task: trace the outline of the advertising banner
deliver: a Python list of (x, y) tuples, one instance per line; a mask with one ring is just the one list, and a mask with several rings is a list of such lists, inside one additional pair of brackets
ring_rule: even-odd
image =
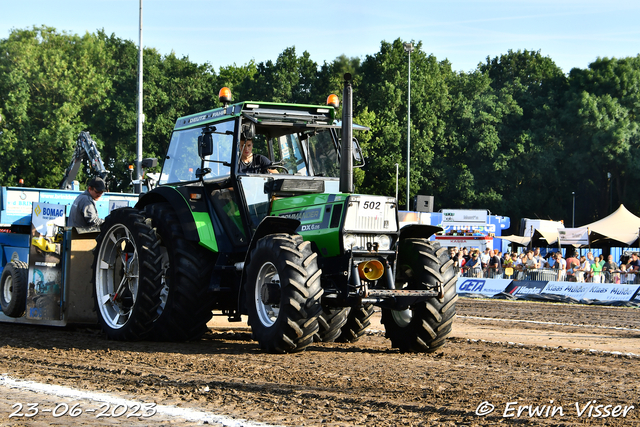
[(32, 211), (32, 204), (39, 201), (39, 193), (35, 191), (11, 190), (7, 190), (7, 194), (6, 211), (7, 215), (16, 216), (28, 216)]
[(561, 282), (553, 281), (547, 283), (547, 284), (541, 293), (544, 294), (560, 295), (570, 297), (579, 300), (583, 298), (584, 294), (588, 292), (592, 285), (592, 284), (583, 283), (565, 282)]
[(636, 293), (640, 287), (640, 286), (636, 285), (603, 284), (592, 284), (589, 290), (583, 295), (583, 299), (606, 301), (630, 301)]
[(28, 319), (55, 320), (60, 320), (62, 273), (61, 258), (62, 228), (65, 224), (65, 205), (42, 203), (33, 203), (29, 264), (26, 316)]
[(466, 226), (473, 225), (487, 224), (488, 214), (487, 210), (448, 210), (444, 209), (442, 212), (442, 220), (443, 226), (456, 225)]
[(562, 228), (558, 229), (558, 237), (561, 245), (589, 245), (588, 234), (588, 230), (585, 226), (584, 228)]
[(506, 292), (512, 295), (517, 296), (523, 296), (527, 295), (540, 294), (547, 284), (547, 281), (513, 281), (506, 290)]
[(490, 297), (502, 292), (508, 287), (512, 280), (508, 279), (488, 279), (478, 278), (460, 277), (457, 281), (457, 292), (460, 294), (468, 293), (473, 294), (481, 294)]

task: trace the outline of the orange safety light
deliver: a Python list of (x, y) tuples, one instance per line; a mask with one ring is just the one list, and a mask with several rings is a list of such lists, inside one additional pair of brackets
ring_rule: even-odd
[(338, 97), (338, 95), (336, 95), (332, 93), (332, 94), (327, 97), (327, 105), (334, 108), (338, 108), (340, 105), (340, 100)]
[(231, 96), (231, 92), (230, 88), (226, 87), (224, 87), (220, 89), (219, 94), (219, 98), (220, 102), (222, 102), (225, 107), (230, 103), (232, 99)]
[(133, 165), (129, 165), (128, 167), (130, 171), (133, 171), (134, 167)]
[(339, 106), (339, 99), (337, 95), (333, 94), (332, 94), (328, 96), (326, 104), (335, 108), (338, 108)]

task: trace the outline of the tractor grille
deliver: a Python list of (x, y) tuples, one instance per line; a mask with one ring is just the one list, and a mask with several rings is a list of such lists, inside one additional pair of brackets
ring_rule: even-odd
[(344, 224), (344, 232), (371, 232), (386, 233), (398, 231), (396, 208), (396, 202), (394, 198), (379, 196), (350, 196), (347, 205), (347, 211)]

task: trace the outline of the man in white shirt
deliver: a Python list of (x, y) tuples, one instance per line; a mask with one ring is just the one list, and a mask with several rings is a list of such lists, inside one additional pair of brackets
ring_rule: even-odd
[(562, 252), (558, 252), (554, 255), (555, 261), (553, 268), (558, 270), (557, 280), (560, 281), (564, 281), (566, 276), (566, 261), (562, 256)]
[(539, 246), (538, 248), (537, 246), (535, 249), (534, 247), (534, 258), (536, 259), (540, 266), (544, 265), (544, 257), (541, 255)]
[(484, 252), (480, 255), (480, 258), (483, 270), (484, 268), (485, 270), (491, 258), (490, 249), (488, 248), (486, 248)]

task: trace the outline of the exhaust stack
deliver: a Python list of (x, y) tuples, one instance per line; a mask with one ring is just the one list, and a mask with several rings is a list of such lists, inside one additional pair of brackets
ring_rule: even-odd
[(339, 189), (341, 193), (354, 193), (353, 178), (353, 132), (352, 125), (353, 121), (351, 73), (346, 73), (344, 76), (343, 105), (342, 118), (342, 137), (340, 161), (340, 187)]

